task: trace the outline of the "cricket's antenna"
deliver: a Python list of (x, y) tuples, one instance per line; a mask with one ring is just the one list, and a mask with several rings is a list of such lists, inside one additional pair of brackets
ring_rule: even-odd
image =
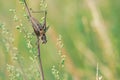
[(30, 10), (32, 13), (41, 13), (46, 12), (44, 10), (40, 11), (34, 11), (31, 7)]
[(26, 0), (24, 0), (25, 6), (27, 10), (29, 16), (31, 17), (31, 15), (30, 11), (26, 2)]

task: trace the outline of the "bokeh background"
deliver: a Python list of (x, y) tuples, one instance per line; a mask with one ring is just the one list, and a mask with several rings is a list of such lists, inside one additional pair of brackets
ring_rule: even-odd
[[(66, 56), (65, 61), (65, 68), (64, 72), (66, 75), (66, 80), (98, 80), (100, 79), (96, 79), (97, 74), (99, 74), (99, 76), (103, 76), (101, 80), (119, 80), (120, 78), (119, 73), (120, 75), (120, 33), (119, 35), (120, 29), (120, 0), (46, 0), (47, 6), (48, 15), (47, 16), (47, 20), (48, 24), (50, 27), (47, 33), (47, 39), (48, 41), (46, 45), (41, 45), (41, 54), (45, 76), (45, 80), (56, 80), (52, 74), (52, 73), (51, 69), (53, 65), (57, 65), (60, 61), (59, 60), (59, 56), (57, 53), (59, 49), (58, 48), (56, 44), (57, 44), (59, 36), (61, 36), (62, 43), (64, 44), (63, 48), (61, 50), (62, 54)], [(23, 9), (23, 7), (19, 2), (19, 0), (0, 0), (0, 24), (4, 23), (7, 30), (9, 30), (10, 34), (7, 35), (3, 35), (2, 33), (2, 29), (0, 29), (0, 80), (9, 80), (7, 68), (7, 64), (13, 65), (17, 68), (19, 66), (14, 64), (11, 57), (13, 56), (12, 53), (11, 48), (8, 52), (6, 49), (6, 43), (8, 42), (3, 43), (3, 38), (9, 38), (11, 33), (12, 35), (13, 34), (12, 38), (14, 38), (14, 43), (10, 44), (18, 49), (20, 56), (24, 57), (23, 63), (28, 66), (30, 65), (29, 57), (32, 56), (27, 47), (27, 45), (26, 41), (24, 37), (24, 33), (16, 29), (16, 26), (21, 23), (19, 22), (15, 22), (12, 18), (16, 15), (21, 21), (26, 30), (32, 33), (32, 28), (30, 22), (24, 17), (23, 16), (25, 12)], [(28, 3), (29, 7), (33, 9), (34, 10), (39, 10), (40, 8), (40, 0), (29, 0)], [(34, 14), (33, 12), (34, 17), (36, 17), (39, 21), (40, 19), (42, 14)], [(15, 9), (16, 13), (14, 14), (9, 11), (11, 9)], [(33, 44), (36, 44), (36, 39), (34, 39)], [(96, 68), (99, 68), (98, 72), (97, 73)], [(24, 67), (23, 65), (24, 69), (26, 69), (25, 65)], [(19, 79), (17, 80), (21, 80), (23, 79)]]

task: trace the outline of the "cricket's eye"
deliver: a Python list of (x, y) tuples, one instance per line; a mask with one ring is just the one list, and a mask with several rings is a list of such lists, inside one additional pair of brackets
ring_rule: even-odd
[(42, 29), (39, 30), (42, 31)]
[(45, 34), (42, 35), (45, 36)]

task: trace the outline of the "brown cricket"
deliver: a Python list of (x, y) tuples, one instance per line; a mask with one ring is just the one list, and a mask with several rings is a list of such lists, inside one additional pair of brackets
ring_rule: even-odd
[(36, 19), (31, 15), (30, 11), (26, 2), (26, 0), (24, 0), (25, 5), (28, 15), (28, 17), (30, 21), (32, 24), (32, 26), (37, 37), (39, 38), (40, 37), (42, 41), (43, 45), (44, 44), (47, 42), (46, 35), (47, 34), (45, 34), (48, 28), (47, 26), (46, 28), (46, 19), (47, 11), (43, 11), (45, 12), (45, 15), (43, 24), (42, 24)]

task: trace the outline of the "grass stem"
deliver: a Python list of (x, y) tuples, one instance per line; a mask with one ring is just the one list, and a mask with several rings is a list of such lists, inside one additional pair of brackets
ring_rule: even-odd
[(40, 42), (39, 37), (37, 37), (38, 43), (37, 42), (38, 48), (38, 59), (40, 72), (41, 76), (41, 80), (44, 80), (44, 72), (43, 71), (41, 58), (40, 53), (40, 43), (39, 45)]

